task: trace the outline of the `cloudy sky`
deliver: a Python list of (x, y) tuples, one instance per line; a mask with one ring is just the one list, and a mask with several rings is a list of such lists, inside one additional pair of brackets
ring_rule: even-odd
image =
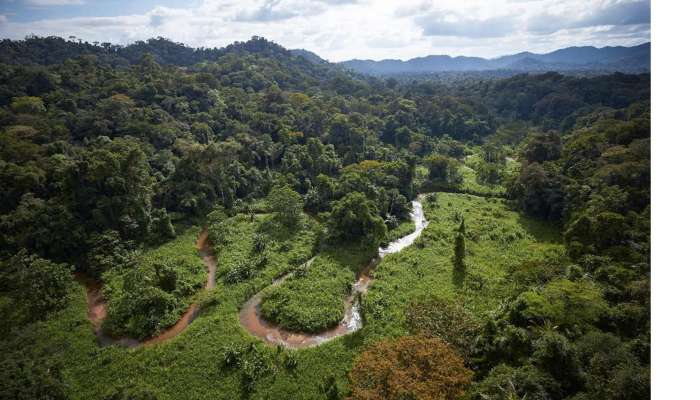
[(235, 41), (247, 40), (254, 35), (263, 36), (288, 48), (306, 48), (331, 61), (339, 61), (353, 58), (372, 59), (397, 58), (402, 59), (433, 54), (441, 54), (491, 57), (523, 51), (545, 52), (568, 46), (636, 45), (650, 40), (650, 0), (354, 0), (204, 0), (194, 1), (136, 0), (0, 0), (0, 37), (20, 39), (30, 34), (40, 35), (75, 36), (84, 40), (126, 44), (151, 37), (162, 36), (193, 46), (223, 46)]

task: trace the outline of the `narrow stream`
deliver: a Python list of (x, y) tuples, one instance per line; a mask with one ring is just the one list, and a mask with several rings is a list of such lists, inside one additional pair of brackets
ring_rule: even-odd
[[(413, 232), (390, 243), (387, 247), (378, 249), (378, 257), (374, 259), (362, 270), (353, 286), (351, 294), (345, 301), (345, 314), (341, 322), (335, 327), (319, 333), (314, 334), (288, 331), (264, 319), (260, 311), (260, 304), (262, 297), (262, 291), (256, 294), (243, 305), (239, 315), (241, 324), (250, 334), (259, 338), (270, 344), (281, 345), (291, 348), (302, 348), (315, 346), (330, 340), (359, 330), (362, 326), (359, 297), (366, 292), (372, 281), (371, 273), (384, 256), (398, 252), (412, 244), (420, 235), (423, 230), (428, 224), (423, 212), (422, 206), (419, 200), (412, 201), (411, 219), (414, 223), (415, 228)], [(272, 285), (279, 285), (293, 273), (289, 273), (273, 282)], [(306, 264), (311, 264), (315, 258), (311, 258)]]
[[(148, 346), (163, 342), (176, 336), (187, 328), (198, 315), (200, 308), (196, 303), (191, 304), (181, 318), (173, 325), (154, 337), (141, 341), (126, 337), (113, 337), (104, 332), (102, 324), (107, 315), (107, 306), (106, 301), (101, 292), (102, 284), (90, 278), (83, 274), (79, 274), (76, 279), (85, 286), (88, 306), (88, 316), (100, 346), (117, 345), (128, 347)], [(196, 244), (203, 261), (208, 270), (208, 275), (205, 289), (209, 290), (215, 288), (216, 266), (216, 260), (208, 240), (208, 231), (206, 227), (200, 234)]]

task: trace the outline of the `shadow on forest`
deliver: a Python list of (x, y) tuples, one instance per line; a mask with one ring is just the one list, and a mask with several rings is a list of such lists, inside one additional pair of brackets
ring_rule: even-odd
[(534, 237), (538, 242), (549, 243), (562, 243), (562, 236), (561, 227), (554, 223), (535, 219), (518, 213), (518, 223), (526, 232)]

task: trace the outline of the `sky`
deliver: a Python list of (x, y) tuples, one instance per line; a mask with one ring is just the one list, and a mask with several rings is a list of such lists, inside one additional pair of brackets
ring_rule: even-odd
[(196, 1), (132, 0), (0, 0), (0, 38), (22, 39), (28, 35), (74, 37), (84, 40), (125, 44), (160, 36), (195, 47), (221, 47), (236, 41), (244, 41), (255, 35), (264, 37), (290, 49), (304, 48), (334, 62), (355, 58), (364, 59), (404, 59), (435, 54), (493, 57), (525, 51), (543, 53), (570, 46), (630, 46), (650, 41), (650, 0), (326, 0), (200, 0)]

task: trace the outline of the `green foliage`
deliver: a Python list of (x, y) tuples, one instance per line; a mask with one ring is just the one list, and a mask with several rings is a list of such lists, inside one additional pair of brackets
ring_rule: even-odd
[[(649, 75), (564, 76), (553, 72), (487, 80), (461, 77), (401, 78), (385, 81), (356, 76), (326, 63), (314, 64), (260, 37), (216, 49), (194, 49), (159, 38), (122, 46), (28, 36), (24, 41), (0, 41), (0, 259), (3, 265), (0, 307), (6, 319), (1, 342), (3, 398), (283, 398), (293, 392), (299, 398), (342, 398), (350, 395), (348, 373), (366, 344), (419, 331), (448, 340), (478, 375), (472, 398), (647, 398), (649, 382), (650, 202)], [(379, 245), (402, 236), (414, 229), (406, 219), (417, 188), (474, 194), (428, 194), (423, 204), (430, 224), (412, 246), (386, 257), (373, 272), (373, 284), (362, 300), (363, 330), (299, 353), (273, 353), (262, 346), (244, 353), (237, 368), (221, 368), (221, 349), (234, 342), (246, 348), (254, 340), (240, 328), (234, 312), (255, 293), (319, 253), (311, 268), (268, 290), (268, 310), (287, 325), (313, 330), (336, 322), (355, 275)], [(116, 347), (98, 348), (85, 308), (85, 294), (62, 261), (104, 281), (109, 304), (106, 329), (146, 337), (174, 323), (192, 301), (206, 303), (196, 321), (170, 342), (133, 351)], [(201, 293), (207, 272), (193, 245), (205, 217), (218, 262), (219, 293)], [(454, 267), (456, 216), (464, 216), (464, 274)], [(286, 192), (272, 211), (264, 198), (275, 188)], [(296, 214), (294, 229), (283, 228), (277, 215)], [(530, 217), (554, 221), (557, 227)], [(424, 300), (429, 293), (442, 300)], [(21, 253), (23, 262), (10, 262)]]
[(650, 392), (650, 371), (648, 367), (642, 367), (624, 344), (612, 334), (592, 332), (580, 339), (577, 345), (583, 367), (587, 398), (632, 399), (649, 398)]
[(33, 400), (37, 399), (68, 400), (66, 383), (63, 381), (61, 372), (57, 365), (38, 363), (30, 359), (22, 359), (4, 358), (0, 364), (0, 399), (5, 400)]
[(87, 262), (86, 268), (88, 273), (98, 276), (103, 273), (115, 269), (127, 269), (132, 268), (135, 264), (135, 254), (133, 250), (133, 243), (122, 241), (119, 233), (113, 230), (109, 230), (99, 234), (93, 234), (88, 240), (90, 249), (86, 256)]
[(470, 354), (475, 337), (478, 330), (478, 324), (470, 313), (454, 299), (443, 299), (435, 297), (424, 297), (413, 301), (406, 307), (406, 322), (411, 333), (421, 335), (438, 337), (453, 346), (466, 360)]
[(338, 241), (347, 240), (353, 242), (361, 242), (372, 248), (376, 247), (379, 242), (383, 240), (386, 235), (387, 230), (382, 219), (378, 216), (375, 204), (366, 198), (364, 194), (356, 192), (348, 194), (338, 201), (334, 203), (330, 216), (330, 235), (332, 239)]
[(519, 367), (513, 367), (503, 364), (501, 364), (492, 369), (489, 373), (487, 377), (475, 385), (470, 391), (470, 399), (481, 399), (485, 398), (501, 400), (529, 399), (538, 400), (546, 400), (550, 399), (554, 396), (561, 396), (561, 389), (558, 382), (552, 377), (546, 373), (531, 365), (527, 365)]
[(101, 399), (104, 400), (160, 400), (162, 397), (157, 394), (158, 392), (151, 388), (146, 386), (141, 387), (120, 387), (116, 389), (109, 390)]
[(603, 298), (600, 289), (592, 282), (585, 280), (574, 282), (564, 279), (550, 281), (542, 290), (525, 292), (521, 294), (516, 303), (514, 312), (520, 317), (528, 321), (542, 323), (547, 321), (570, 328), (589, 325), (595, 323), (607, 309), (607, 304)]
[(206, 280), (207, 271), (194, 245), (199, 229), (194, 227), (187, 230), (175, 239), (160, 246), (149, 249), (138, 256), (134, 261), (134, 265), (129, 267), (119, 266), (103, 274), (105, 284), (104, 293), (107, 298), (109, 310), (104, 326), (107, 331), (116, 335), (124, 335), (137, 338), (147, 338), (177, 322), (185, 308), (193, 301), (193, 296), (199, 288), (203, 287)]
[(279, 286), (271, 288), (265, 293), (261, 302), (260, 310), (264, 318), (292, 331), (315, 332), (321, 331), (335, 325), (342, 320), (345, 309), (345, 299), (349, 293), (351, 285), (354, 279), (354, 275), (348, 266), (329, 256), (315, 258), (313, 262), (305, 268), (298, 271)]
[(2, 264), (0, 285), (3, 292), (7, 292), (12, 299), (7, 310), (10, 314), (16, 314), (19, 321), (27, 320), (31, 321), (44, 318), (50, 313), (65, 307), (67, 303), (69, 290), (72, 279), (72, 268), (66, 264), (57, 264), (22, 250)]
[(276, 219), (285, 227), (295, 227), (299, 221), (303, 206), (303, 202), (302, 198), (299, 194), (289, 187), (274, 187), (270, 192), (267, 199), (271, 209), (274, 213)]
[(425, 159), (429, 170), (428, 183), (434, 187), (444, 190), (448, 190), (456, 188), (462, 183), (463, 177), (459, 170), (459, 164), (455, 159), (440, 155), (431, 155)]
[(13, 98), (10, 106), (13, 112), (20, 114), (39, 114), (45, 112), (46, 110), (43, 100), (39, 97), (31, 96), (25, 96)]

